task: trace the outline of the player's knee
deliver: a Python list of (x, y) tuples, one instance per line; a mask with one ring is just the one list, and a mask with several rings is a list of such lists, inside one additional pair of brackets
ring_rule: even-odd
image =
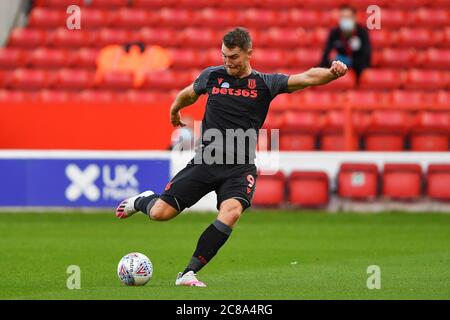
[(175, 209), (168, 205), (167, 205), (162, 201), (157, 201), (153, 207), (151, 209), (149, 213), (149, 217), (153, 220), (164, 221), (164, 220), (168, 220), (175, 216), (177, 213)]
[(236, 204), (234, 201), (224, 205), (221, 209), (221, 217), (222, 215), (224, 219), (225, 218), (227, 224), (229, 225), (233, 225), (239, 220), (242, 213), (242, 205), (238, 202), (236, 200)]

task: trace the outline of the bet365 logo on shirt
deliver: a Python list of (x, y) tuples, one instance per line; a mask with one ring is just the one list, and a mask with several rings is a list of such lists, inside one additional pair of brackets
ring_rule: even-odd
[(238, 88), (239, 89), (230, 88), (230, 86), (228, 82), (223, 82), (223, 78), (218, 78), (218, 82), (221, 88), (214, 86), (211, 93), (213, 95), (222, 94), (220, 95), (225, 95), (240, 96), (252, 98), (257, 98), (258, 94), (258, 90), (254, 88), (256, 88), (256, 80), (254, 79), (248, 79), (248, 81), (247, 85), (248, 89), (244, 89)]
[(100, 200), (120, 200), (131, 196), (139, 192), (139, 183), (135, 176), (139, 168), (137, 165), (131, 165), (129, 166), (121, 164), (117, 165), (104, 165), (90, 164), (83, 169), (75, 164), (70, 164), (66, 166), (65, 173), (70, 182), (69, 186), (65, 189), (65, 195), (68, 200), (73, 202), (78, 200), (83, 197), (93, 202)]

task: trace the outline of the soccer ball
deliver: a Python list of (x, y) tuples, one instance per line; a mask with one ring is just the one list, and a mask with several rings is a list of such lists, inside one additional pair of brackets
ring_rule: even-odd
[(151, 262), (149, 258), (143, 254), (137, 252), (133, 252), (126, 255), (121, 259), (118, 265), (117, 271), (120, 281), (124, 284), (128, 286), (142, 286), (146, 284), (151, 278), (153, 273), (153, 267)]

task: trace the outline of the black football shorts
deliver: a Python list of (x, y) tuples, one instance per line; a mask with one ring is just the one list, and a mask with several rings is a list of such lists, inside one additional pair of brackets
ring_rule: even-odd
[(244, 210), (251, 206), (252, 197), (254, 193), (257, 176), (257, 170), (255, 164), (196, 164), (190, 163), (175, 175), (167, 185), (160, 198), (168, 203), (180, 212), (186, 208), (190, 207), (211, 191), (215, 191), (217, 195), (217, 209), (220, 210), (220, 204), (225, 200), (233, 198), (237, 200), (241, 203)]

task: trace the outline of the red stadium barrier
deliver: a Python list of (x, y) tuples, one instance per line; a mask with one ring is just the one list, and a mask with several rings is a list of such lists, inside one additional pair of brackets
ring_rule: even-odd
[[(95, 97), (94, 102), (73, 101), (64, 103), (20, 102), (14, 103), (0, 103), (0, 149), (42, 149), (97, 150), (167, 150), (170, 145), (170, 139), (173, 129), (170, 123), (169, 115), (170, 99), (161, 100), (155, 103), (146, 104), (142, 102), (135, 103), (115, 101), (114, 93), (106, 99)], [(182, 111), (183, 116), (188, 115), (197, 120), (201, 120), (204, 110), (204, 99), (200, 98), (196, 104)], [(17, 97), (16, 101), (21, 101), (21, 97)], [(102, 93), (97, 90), (91, 93)], [(25, 93), (29, 100), (29, 95)]]

